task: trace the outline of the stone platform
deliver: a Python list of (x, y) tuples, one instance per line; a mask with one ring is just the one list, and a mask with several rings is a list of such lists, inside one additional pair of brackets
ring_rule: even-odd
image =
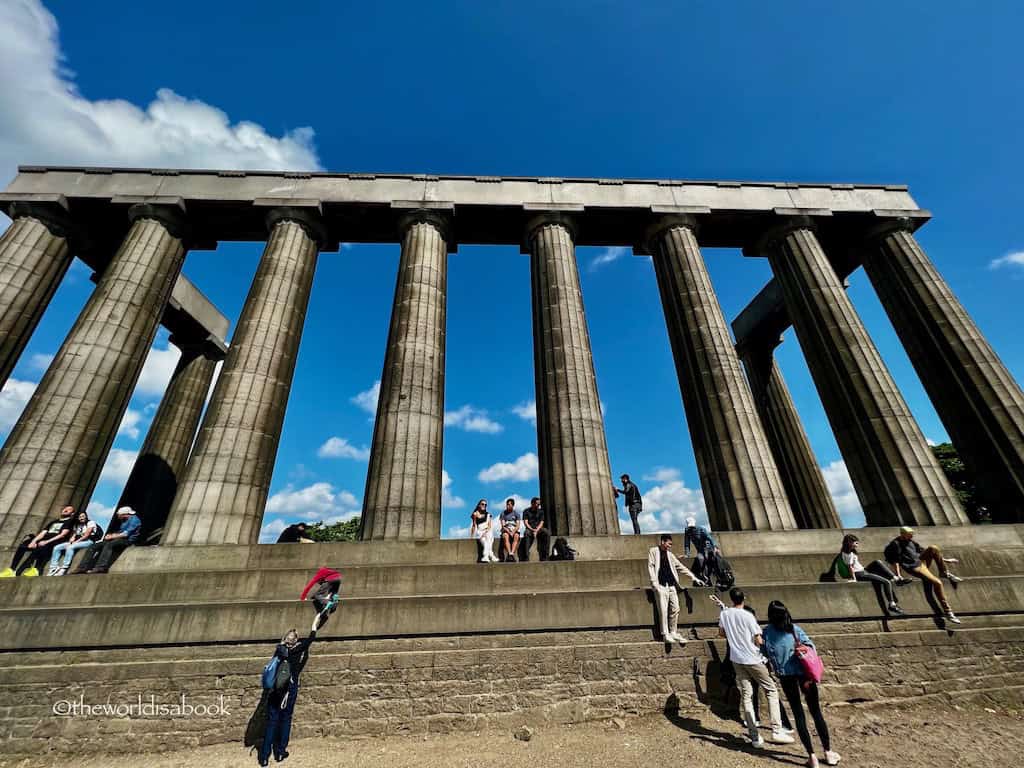
[[(342, 605), (321, 634), (304, 677), (298, 708), (299, 734), (381, 734), (472, 727), (479, 723), (564, 722), (662, 710), (673, 696), (681, 707), (725, 706), (716, 671), (724, 648), (714, 637), (717, 614), (706, 589), (685, 589), (680, 626), (702, 641), (668, 649), (656, 639), (654, 610), (647, 587), (645, 553), (658, 536), (575, 539), (580, 561), (477, 565), (472, 541), (152, 548), (133, 549), (106, 575), (0, 581), (0, 695), (0, 738), (9, 752), (152, 749), (237, 739), (259, 695), (259, 672), (284, 629), (309, 627), (314, 612), (296, 597), (316, 566), (337, 566), (343, 572)], [(720, 541), (753, 605), (763, 617), (768, 601), (781, 598), (818, 643), (827, 664), (826, 697), (831, 704), (881, 702), (912, 696), (993, 702), (1024, 702), (1024, 525), (920, 528), (919, 538), (962, 560), (956, 571), (968, 579), (949, 594), (963, 626), (944, 625), (918, 583), (899, 589), (907, 618), (886, 620), (870, 585), (817, 582), (841, 542), (842, 531), (722, 534)], [(171, 702), (184, 693), (197, 702), (226, 700), (233, 714), (215, 720), (100, 720), (55, 718), (50, 709), (57, 700), (134, 701), (139, 694)], [(892, 529), (858, 529), (867, 563), (896, 532)], [(317, 718), (302, 717), (305, 707), (316, 707)]]

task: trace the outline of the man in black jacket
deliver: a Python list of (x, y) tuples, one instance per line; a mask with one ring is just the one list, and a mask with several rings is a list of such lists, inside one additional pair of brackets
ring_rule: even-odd
[(613, 486), (616, 499), (621, 494), (625, 496), (625, 506), (632, 522), (634, 535), (639, 535), (641, 532), (638, 520), (638, 516), (642, 511), (642, 498), (638, 487), (632, 482), (628, 474), (623, 474), (620, 479), (623, 486), (621, 489)]

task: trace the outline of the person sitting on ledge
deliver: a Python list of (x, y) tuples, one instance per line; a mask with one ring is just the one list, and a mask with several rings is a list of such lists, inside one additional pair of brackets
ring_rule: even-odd
[(59, 517), (50, 521), (34, 536), (29, 536), (16, 548), (10, 567), (0, 572), (0, 578), (9, 578), (18, 575), (29, 577), (39, 576), (40, 571), (50, 560), (54, 547), (70, 538), (74, 531), (75, 522), (74, 507), (64, 506)]
[(516, 562), (516, 557), (520, 541), (520, 515), (515, 509), (515, 499), (509, 498), (506, 502), (506, 506), (500, 517), (501, 533), (506, 562)]
[(99, 541), (93, 543), (85, 553), (81, 563), (73, 573), (77, 575), (89, 573), (98, 574), (107, 573), (111, 565), (121, 554), (128, 547), (135, 544), (140, 534), (141, 522), (134, 510), (130, 507), (125, 506), (119, 508), (116, 512), (116, 517), (120, 522), (120, 527), (116, 532), (108, 533)]
[(54, 547), (48, 576), (62, 576), (67, 573), (78, 549), (86, 549), (103, 536), (103, 531), (96, 521), (90, 519), (84, 510), (75, 515), (76, 521), (71, 537), (67, 540), (58, 544)]
[(540, 561), (545, 561), (549, 558), (550, 544), (550, 534), (548, 530), (546, 512), (541, 505), (540, 497), (532, 497), (530, 506), (523, 512), (523, 522), (525, 529), (521, 551), (522, 561), (528, 561), (531, 549), (536, 541), (538, 557)]
[[(887, 545), (884, 551), (884, 558), (892, 567), (897, 577), (901, 579), (903, 570), (931, 585), (947, 620), (955, 624), (961, 624), (960, 620), (953, 612), (946, 596), (941, 577), (947, 578), (953, 585), (963, 580), (947, 570), (946, 563), (955, 564), (959, 560), (943, 557), (939, 548), (933, 545), (923, 549), (921, 545), (913, 540), (914, 529), (903, 525), (898, 536)], [(934, 576), (929, 567), (934, 563), (940, 577)]]
[(276, 543), (315, 543), (315, 541), (307, 536), (307, 523), (300, 522), (286, 527), (279, 536)]
[[(880, 560), (874, 560), (866, 567), (860, 563), (858, 554), (859, 546), (859, 540), (857, 536), (852, 534), (846, 534), (843, 539), (837, 567), (837, 572), (840, 577), (852, 582), (866, 581), (871, 583), (880, 590), (886, 604), (888, 611), (896, 615), (902, 615), (903, 611), (898, 604), (898, 599), (894, 588), (897, 583), (909, 583), (910, 579), (900, 579)], [(845, 566), (845, 573), (842, 567)]]
[(648, 573), (659, 611), (661, 635), (665, 643), (677, 643), (683, 646), (687, 641), (678, 631), (679, 603), (677, 589), (681, 588), (677, 576), (681, 574), (691, 580), (694, 586), (703, 586), (703, 582), (679, 561), (671, 551), (673, 541), (671, 534), (662, 534), (658, 545), (650, 549), (648, 555)]

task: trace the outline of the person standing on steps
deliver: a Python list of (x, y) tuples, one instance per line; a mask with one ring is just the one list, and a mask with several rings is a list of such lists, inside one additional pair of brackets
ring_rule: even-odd
[(638, 519), (639, 515), (642, 511), (642, 498), (639, 489), (630, 479), (629, 474), (623, 474), (620, 479), (623, 487), (621, 489), (613, 485), (616, 499), (620, 494), (625, 496), (624, 504), (632, 522), (634, 535), (640, 535), (641, 531)]
[(690, 579), (695, 586), (703, 586), (703, 582), (679, 561), (671, 551), (673, 541), (671, 534), (662, 534), (658, 545), (650, 549), (648, 555), (648, 572), (655, 599), (659, 610), (660, 628), (664, 642), (684, 645), (687, 641), (678, 631), (679, 600), (677, 590), (681, 588), (678, 579), (680, 574)]
[(898, 616), (904, 614), (898, 603), (895, 588), (898, 577), (881, 560), (874, 560), (866, 567), (861, 564), (858, 557), (859, 543), (858, 536), (851, 534), (846, 534), (843, 539), (839, 557), (846, 567), (847, 579), (853, 582), (867, 581), (876, 586), (881, 592), (889, 612)]
[(268, 766), (271, 752), (278, 763), (289, 757), (288, 747), (295, 704), (299, 687), (299, 678), (308, 660), (310, 648), (315, 639), (322, 620), (323, 613), (318, 613), (314, 619), (309, 636), (302, 641), (294, 628), (289, 630), (275, 650), (275, 655), (281, 662), (289, 664), (290, 678), (288, 686), (282, 691), (272, 691), (269, 696), (267, 722), (263, 740), (258, 753), (259, 766)]
[(811, 768), (818, 768), (819, 764), (807, 726), (802, 700), (806, 701), (818, 735), (824, 748), (824, 754), (827, 765), (834, 766), (840, 762), (840, 755), (832, 751), (829, 730), (821, 709), (818, 687), (814, 680), (805, 678), (803, 668), (796, 654), (796, 641), (813, 648), (814, 644), (802, 629), (793, 623), (790, 613), (781, 601), (772, 601), (768, 608), (768, 623), (763, 631), (764, 649), (769, 661), (779, 678), (780, 684), (790, 706), (800, 740), (808, 755), (807, 765)]
[(794, 743), (794, 738), (786, 733), (783, 728), (777, 688), (769, 673), (760, 649), (764, 642), (761, 629), (753, 615), (744, 608), (745, 595), (741, 589), (733, 588), (729, 593), (733, 607), (728, 609), (716, 595), (709, 596), (722, 609), (719, 621), (719, 636), (726, 638), (741, 697), (741, 708), (752, 746), (756, 748), (763, 748), (765, 743), (757, 729), (757, 722), (753, 705), (755, 686), (760, 686), (765, 692), (768, 701), (773, 743), (784, 744)]
[[(898, 579), (904, 570), (930, 584), (933, 588), (946, 620), (954, 624), (961, 624), (961, 620), (954, 614), (948, 601), (941, 578), (947, 578), (952, 585), (964, 580), (948, 571), (947, 564), (955, 564), (959, 560), (943, 557), (939, 547), (931, 546), (923, 549), (919, 543), (913, 540), (914, 529), (908, 526), (902, 526), (898, 535), (884, 549), (884, 558), (892, 567)], [(940, 577), (935, 576), (929, 568), (934, 563)]]

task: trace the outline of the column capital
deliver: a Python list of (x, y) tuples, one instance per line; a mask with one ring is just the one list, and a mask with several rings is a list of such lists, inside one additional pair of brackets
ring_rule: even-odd
[(328, 238), (327, 228), (323, 221), (320, 204), (309, 206), (277, 206), (270, 209), (266, 216), (266, 225), (269, 233), (279, 224), (286, 221), (298, 224), (311, 239), (315, 241), (319, 249), (323, 249), (326, 245)]
[(142, 202), (131, 205), (128, 211), (129, 222), (133, 223), (140, 219), (154, 219), (163, 225), (171, 235), (180, 240), (186, 239), (190, 231), (184, 201), (180, 198), (164, 202)]
[(65, 196), (61, 195), (51, 200), (28, 200), (12, 202), (7, 208), (7, 213), (12, 220), (24, 217), (36, 219), (44, 225), (53, 236), (67, 238), (72, 231), (72, 223), (68, 210), (68, 204)]
[(574, 217), (562, 211), (544, 211), (536, 214), (529, 219), (524, 230), (524, 242), (526, 246), (525, 251), (529, 252), (529, 244), (535, 231), (543, 226), (554, 225), (561, 226), (567, 230), (575, 243), (578, 233), (578, 225)]
[(735, 344), (736, 351), (741, 360), (751, 360), (760, 355), (772, 356), (776, 348), (781, 345), (785, 336), (765, 333), (751, 335), (739, 341)]
[(419, 208), (408, 211), (398, 218), (398, 230), (403, 239), (409, 228), (418, 223), (428, 223), (439, 231), (446, 244), (450, 244), (452, 221), (451, 213), (435, 209)]
[(909, 217), (896, 217), (887, 219), (873, 225), (866, 230), (863, 236), (863, 242), (866, 244), (874, 244), (882, 240), (887, 236), (896, 232), (902, 232), (913, 233), (918, 227), (920, 223)]
[(655, 251), (653, 242), (665, 231), (675, 228), (686, 228), (692, 231), (695, 236), (699, 230), (699, 223), (694, 215), (687, 213), (674, 213), (657, 216), (646, 228), (642, 237), (641, 242), (645, 250), (652, 255)]
[(782, 240), (793, 231), (801, 229), (807, 229), (816, 232), (817, 226), (813, 218), (805, 215), (780, 216), (775, 224), (768, 228), (752, 245), (744, 248), (744, 254), (750, 256), (762, 256), (778, 247)]

